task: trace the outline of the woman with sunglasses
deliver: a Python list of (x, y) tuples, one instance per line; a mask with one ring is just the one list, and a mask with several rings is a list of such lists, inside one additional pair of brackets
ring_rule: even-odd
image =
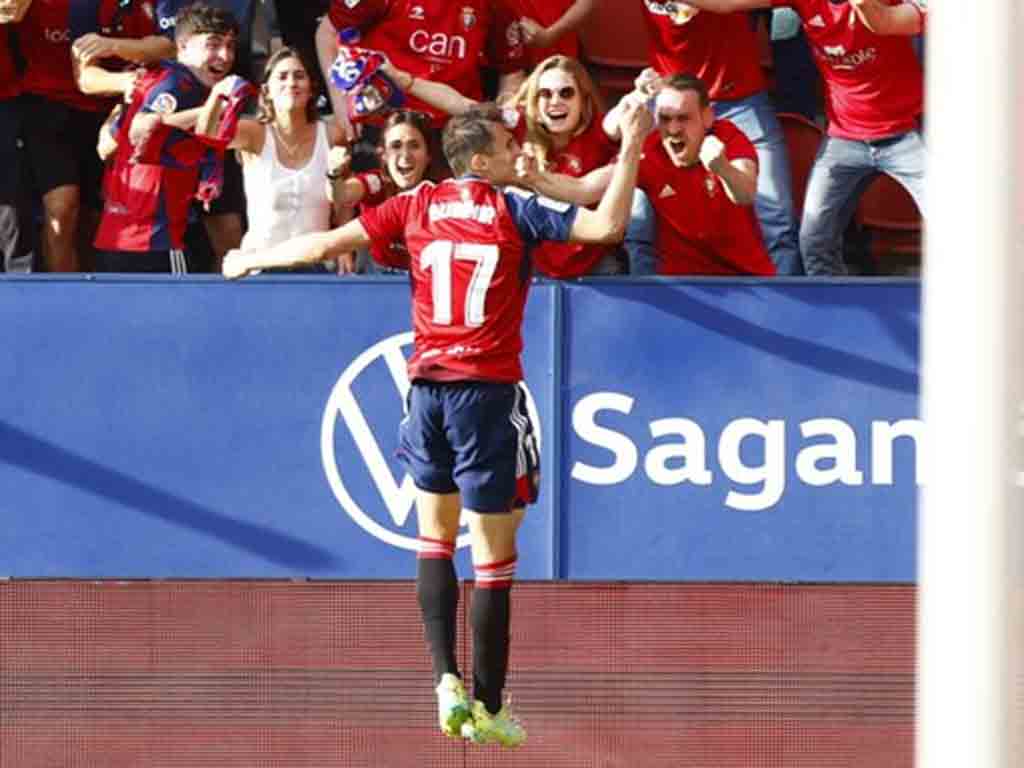
[[(401, 110), (390, 114), (383, 126), (378, 150), (380, 169), (349, 175), (351, 156), (348, 147), (337, 147), (332, 151), (329, 195), (337, 208), (350, 212), (357, 206), (364, 210), (379, 205), (392, 196), (418, 186), (425, 178), (431, 163), (431, 118), (424, 112)], [(409, 257), (404, 241), (386, 243), (374, 243), (369, 250), (373, 263), (359, 265), (364, 271), (390, 273), (408, 269)]]
[[(600, 96), (580, 61), (556, 54), (544, 60), (536, 67), (506, 107), (506, 124), (523, 146), (526, 153), (533, 156), (541, 170), (580, 177), (611, 162), (618, 154), (618, 146), (602, 130), (602, 112)], [(622, 273), (618, 248), (611, 246), (545, 243), (532, 252), (538, 272), (553, 278), (574, 278), (589, 275), (609, 275)], [(389, 64), (388, 73), (406, 92), (451, 114), (461, 114), (477, 103), (444, 84), (415, 77)]]

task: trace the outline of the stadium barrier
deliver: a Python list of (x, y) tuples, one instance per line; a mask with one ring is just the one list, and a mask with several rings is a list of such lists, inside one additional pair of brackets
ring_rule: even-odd
[[(263, 276), (228, 286), (217, 278), (57, 277), (0, 280), (0, 383), (0, 509), (0, 624), (0, 765), (21, 768), (245, 768), (546, 766), (550, 768), (834, 768), (907, 766), (912, 762), (914, 723), (914, 517), (920, 425), (917, 417), (918, 285), (908, 282), (610, 280), (533, 286), (525, 323), (527, 379), (543, 435), (543, 492), (522, 533), (509, 688), (531, 734), (521, 751), (500, 754), (442, 738), (437, 731), (412, 577), (412, 488), (393, 458), (410, 340), (408, 288), (403, 282)], [(459, 659), (469, 669), (471, 584), (461, 585)], [(471, 574), (464, 549), (458, 571)]]

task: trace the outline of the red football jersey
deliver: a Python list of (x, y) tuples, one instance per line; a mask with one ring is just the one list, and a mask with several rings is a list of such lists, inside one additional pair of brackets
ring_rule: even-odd
[[(136, 161), (129, 137), (130, 124), (137, 112), (162, 113), (168, 111), (182, 111), (200, 106), (206, 99), (209, 90), (181, 64), (166, 62), (149, 73), (150, 83), (144, 83), (123, 115), (117, 127), (118, 149), (104, 176), (104, 209), (94, 243), (96, 247), (104, 250), (133, 252), (182, 250), (191, 205), (199, 183), (198, 150), (191, 142), (180, 142), (167, 148), (168, 164), (153, 164)], [(174, 162), (175, 156), (181, 160), (180, 164)]]
[(149, 0), (133, 0), (127, 8), (120, 8), (120, 0), (98, 0), (92, 3), (81, 0), (34, 0), (19, 27), (19, 43), (26, 62), (22, 90), (86, 111), (107, 111), (113, 100), (86, 96), (78, 90), (73, 76), (71, 45), (80, 36), (91, 32), (111, 37), (138, 39), (157, 33), (154, 8)]
[(760, 63), (758, 38), (751, 15), (744, 12), (721, 14), (691, 9), (689, 13), (684, 12), (677, 3), (642, 0), (651, 44), (651, 64), (662, 75), (681, 73), (695, 74), (707, 85), (711, 100), (734, 100), (748, 97), (765, 89), (765, 82)]
[[(510, 0), (517, 17), (528, 17), (545, 27), (549, 27), (558, 21), (574, 3), (574, 0)], [(545, 48), (525, 46), (525, 59), (527, 69), (531, 69), (548, 57), (558, 54), (574, 58), (579, 58), (580, 45), (578, 33), (572, 32), (558, 39), (553, 46)]]
[(409, 361), (409, 380), (420, 378), (442, 381), (469, 380), (512, 382), (521, 380), (522, 319), (531, 276), (529, 248), (534, 243), (549, 239), (567, 240), (577, 208), (518, 190), (501, 190), (474, 176), (434, 183), (426, 182), (362, 214), (359, 219), (374, 242), (389, 242), (403, 237), (409, 249), (413, 307), (414, 351)]
[[(395, 188), (390, 182), (382, 170), (372, 170), (355, 174), (354, 177), (363, 188), (364, 196), (359, 205), (360, 214), (368, 212), (388, 199), (393, 195)], [(369, 251), (373, 260), (384, 266), (401, 269), (409, 269), (409, 252), (404, 240), (398, 239), (390, 241), (377, 241), (371, 244)]]
[[(662, 144), (660, 134), (654, 132), (645, 141), (639, 170), (638, 186), (646, 192), (656, 213), (656, 249), (659, 255), (659, 275), (774, 275), (776, 271), (765, 247), (753, 206), (736, 205), (728, 197), (720, 178), (700, 164), (685, 168), (675, 166)], [(716, 120), (709, 132), (723, 142), (728, 160), (744, 158), (757, 162), (757, 154), (751, 142), (735, 125), (726, 120)]]
[(804, 29), (825, 82), (830, 135), (855, 140), (877, 139), (900, 134), (915, 129), (923, 109), (923, 71), (908, 36), (876, 35), (857, 20), (851, 19), (854, 13), (849, 3), (836, 4), (826, 0), (774, 0), (775, 5), (793, 7), (801, 17)]
[[(548, 156), (549, 171), (578, 178), (614, 160), (619, 150), (618, 145), (609, 139), (601, 126), (604, 114), (596, 114), (584, 132), (573, 137), (565, 148)], [(615, 247), (569, 243), (546, 242), (539, 245), (533, 252), (533, 258), (538, 270), (546, 276), (562, 279), (575, 278), (587, 275)], [(520, 111), (512, 113), (516, 122), (510, 125), (507, 119), (506, 124), (521, 144), (526, 138), (525, 115)]]
[[(503, 1), (485, 0), (360, 0), (354, 3), (343, 0), (332, 0), (329, 15), (336, 30), (355, 27), (362, 31), (361, 46), (384, 52), (395, 65), (415, 76), (446, 83), (468, 98), (482, 100), (481, 65), (489, 63), (504, 73), (520, 70), (524, 65), (524, 52), (516, 18)], [(449, 115), (410, 96), (406, 107), (431, 114), (439, 128)]]
[(20, 78), (16, 69), (11, 48), (9, 43), (10, 39), (5, 26), (0, 25), (0, 101), (16, 97), (20, 92)]

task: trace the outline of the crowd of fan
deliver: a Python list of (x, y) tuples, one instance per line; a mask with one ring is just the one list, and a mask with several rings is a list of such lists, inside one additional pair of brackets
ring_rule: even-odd
[[(437, 136), (446, 119), (492, 100), (523, 149), (522, 184), (546, 196), (586, 206), (596, 204), (608, 183), (617, 152), (617, 108), (608, 109), (585, 64), (577, 33), (601, 0), (463, 0), (453, 3), (407, 0), (334, 0), (330, 2), (277, 2), (275, 17), (282, 40), (254, 73), (250, 25), (252, 0), (198, 2), (175, 0), (0, 0), (0, 268), (7, 271), (214, 272), (229, 249), (262, 247), (337, 225), (392, 195), (449, 174)], [(555, 278), (618, 274), (713, 275), (844, 275), (843, 236), (861, 194), (874, 175), (886, 173), (905, 187), (923, 214), (924, 144), (922, 138), (923, 76), (916, 44), (928, 21), (925, 0), (613, 0), (641, 7), (649, 34), (650, 64), (623, 99), (644, 102), (655, 114), (655, 128), (645, 145), (630, 224), (620, 246), (547, 245), (533, 255), (538, 273)], [(794, 205), (787, 148), (775, 111), (781, 99), (827, 127), (801, 205)], [(331, 268), (339, 274), (403, 270), (408, 258), (402, 243), (378, 243), (366, 254), (340, 254)], [(767, 89), (757, 26), (768, 18), (779, 55), (775, 93)], [(813, 80), (803, 75), (813, 57), (824, 86), (820, 114)]]

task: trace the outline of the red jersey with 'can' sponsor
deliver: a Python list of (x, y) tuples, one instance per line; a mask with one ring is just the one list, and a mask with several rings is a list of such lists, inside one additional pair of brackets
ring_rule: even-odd
[[(358, 28), (362, 34), (360, 46), (384, 52), (395, 65), (417, 77), (446, 83), (468, 98), (478, 100), (482, 99), (481, 66), (488, 63), (504, 73), (520, 70), (524, 65), (524, 51), (517, 21), (504, 0), (345, 0), (332, 0), (329, 16), (335, 29)], [(437, 126), (443, 125), (448, 115), (409, 96), (408, 108), (423, 111), (433, 116)]]
[(753, 19), (749, 13), (741, 12), (723, 14), (701, 11), (681, 3), (669, 1), (642, 0), (650, 39), (651, 65), (661, 74), (689, 73), (697, 76), (707, 85), (711, 100), (734, 100), (746, 98), (766, 89), (759, 56), (759, 43)]
[(531, 275), (530, 249), (543, 240), (568, 240), (578, 208), (517, 189), (500, 189), (479, 178), (469, 176), (434, 184), (428, 181), (360, 215), (360, 220), (372, 240), (379, 243), (404, 238), (409, 250), (413, 306), (414, 352), (409, 361), (409, 378), (439, 381), (470, 380), (517, 382), (523, 377), (520, 355), (522, 348), (521, 326)]
[[(908, 36), (877, 35), (860, 22), (849, 3), (834, 3), (829, 0), (772, 0), (775, 6), (791, 6), (801, 16), (804, 30), (825, 83), (829, 135), (854, 140), (870, 140), (894, 136), (915, 129), (923, 109), (923, 71)], [(901, 0), (888, 0), (890, 5), (899, 5)]]
[[(668, 156), (659, 133), (654, 132), (645, 142), (639, 168), (638, 187), (644, 190), (656, 212), (656, 249), (659, 256), (658, 273), (668, 275), (774, 275), (776, 271), (765, 247), (753, 206), (735, 204), (728, 197), (720, 178), (699, 163), (689, 167), (677, 167)], [(709, 133), (723, 142), (728, 160), (747, 159), (757, 162), (757, 152), (747, 137), (729, 120), (716, 120)]]

